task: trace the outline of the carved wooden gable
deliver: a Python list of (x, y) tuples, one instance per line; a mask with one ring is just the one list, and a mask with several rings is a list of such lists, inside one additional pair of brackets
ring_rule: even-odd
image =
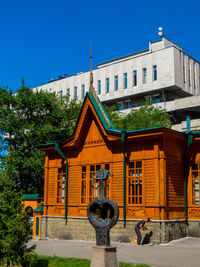
[(94, 116), (90, 123), (90, 125), (86, 134), (85, 139), (84, 145), (94, 145), (104, 143), (104, 140), (102, 135), (100, 131), (101, 131), (94, 118)]
[(105, 128), (105, 121), (102, 122), (102, 118), (98, 115), (101, 115), (96, 110), (93, 103), (92, 103), (90, 98), (86, 95), (86, 97), (79, 117), (73, 136), (73, 138), (69, 139), (68, 139), (64, 142), (63, 143), (63, 147), (71, 147), (75, 145), (77, 145), (81, 143), (88, 144), (100, 143), (104, 142), (103, 138), (108, 136), (108, 135)]

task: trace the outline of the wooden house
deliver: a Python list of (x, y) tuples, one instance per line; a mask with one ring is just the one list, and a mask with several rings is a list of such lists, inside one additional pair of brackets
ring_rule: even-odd
[(34, 210), (40, 206), (41, 204), (42, 199), (41, 199), (39, 194), (23, 194), (21, 197), (22, 200), (23, 198), (24, 206), (24, 210), (28, 211), (28, 209), (31, 215), (33, 214), (33, 210)]
[(157, 243), (164, 242), (186, 235), (188, 231), (193, 235), (198, 235), (200, 222), (199, 184), (200, 170), (200, 133), (183, 133), (164, 128), (156, 128), (133, 131), (125, 131), (114, 127), (100, 101), (93, 91), (87, 93), (73, 135), (62, 142), (39, 145), (38, 149), (46, 152), (45, 169), (44, 202), (44, 210), (40, 214), (41, 222), (37, 237), (46, 238), (95, 240), (95, 233), (88, 221), (86, 213), (87, 206), (92, 199), (98, 197), (98, 185), (92, 178), (99, 168), (103, 167), (113, 174), (105, 184), (107, 197), (115, 201), (119, 207), (119, 221), (111, 231), (111, 241), (125, 241), (135, 234), (134, 227), (138, 220), (150, 217), (151, 221), (148, 228), (153, 232), (152, 241)]
[(23, 194), (21, 197), (22, 201), (23, 199), (24, 209), (26, 211), (28, 211), (30, 218), (30, 222), (33, 222), (32, 233), (33, 231), (33, 237), (35, 237), (37, 238), (41, 236), (41, 216), (43, 212), (42, 199), (39, 194)]

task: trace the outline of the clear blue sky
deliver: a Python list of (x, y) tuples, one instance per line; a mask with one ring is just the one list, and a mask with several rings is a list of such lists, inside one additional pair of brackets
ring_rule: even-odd
[(184, 51), (200, 61), (200, 21), (199, 17), (200, 7), (200, 1), (189, 0), (169, 0), (165, 1), (149, 0), (138, 1), (134, 0), (126, 0), (122, 1), (112, 0), (87, 1), (79, 0), (75, 1), (59, 0), (0, 0), (0, 39), (0, 86), (11, 88), (15, 91), (19, 88), (21, 83), (20, 78), (24, 76), (26, 85), (32, 87), (46, 83), (51, 78), (55, 78), (59, 75), (67, 74), (72, 75), (78, 72), (89, 70), (89, 58), (90, 42), (92, 40), (94, 69), (98, 63), (143, 50), (148, 48), (148, 42), (158, 40), (158, 27), (162, 25), (166, 37), (183, 47)]

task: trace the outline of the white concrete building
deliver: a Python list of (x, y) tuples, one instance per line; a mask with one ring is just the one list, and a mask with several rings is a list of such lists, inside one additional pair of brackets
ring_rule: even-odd
[[(160, 41), (154, 42), (149, 42), (149, 48), (146, 50), (106, 62), (99, 64), (97, 68), (93, 70), (94, 82), (94, 86), (101, 101), (107, 104), (119, 104), (119, 110), (127, 111), (131, 108), (137, 107), (143, 102), (146, 97), (150, 98), (155, 104), (160, 105), (168, 111), (172, 113), (174, 117), (174, 122), (180, 124), (188, 114), (195, 119), (200, 118), (200, 114), (198, 110), (200, 106), (200, 63), (184, 52), (183, 49), (167, 39), (163, 37)], [(43, 85), (32, 89), (35, 90), (42, 90), (55, 92), (61, 95), (69, 94), (70, 99), (75, 98), (79, 100), (84, 98), (86, 91), (89, 90), (89, 72), (85, 72), (69, 77), (61, 77), (57, 80), (51, 81)], [(183, 128), (175, 128), (180, 130)]]

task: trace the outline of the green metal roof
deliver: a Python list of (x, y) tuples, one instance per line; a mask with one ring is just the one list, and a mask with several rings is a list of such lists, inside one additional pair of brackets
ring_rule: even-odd
[(21, 197), (22, 199), (27, 200), (36, 200), (39, 196), (39, 194), (23, 194)]
[(150, 128), (147, 128), (134, 130), (125, 131), (128, 133), (132, 133), (136, 132), (150, 130), (159, 129), (166, 128), (164, 127), (154, 127)]
[(103, 125), (106, 130), (115, 130), (115, 128), (112, 122), (108, 116), (108, 115), (100, 100), (99, 101), (99, 97), (98, 99), (101, 107), (105, 114), (111, 126), (111, 129), (109, 126), (103, 114), (92, 93), (88, 92), (87, 93), (87, 94), (89, 97), (92, 103), (92, 104), (95, 109), (97, 113), (99, 118), (101, 121)]
[(33, 211), (33, 212), (38, 213), (43, 212), (43, 206), (41, 204), (41, 206), (37, 208), (34, 210)]
[(99, 117), (104, 127), (107, 131), (117, 132), (122, 133), (120, 132), (131, 133), (138, 132), (142, 131), (158, 129), (165, 128), (163, 127), (155, 127), (143, 129), (133, 130), (128, 131), (121, 129), (115, 128), (106, 111), (103, 105), (99, 99), (100, 98), (98, 98), (100, 105), (104, 112), (111, 126), (110, 128), (109, 126), (97, 103), (92, 93), (88, 92), (87, 93)]

